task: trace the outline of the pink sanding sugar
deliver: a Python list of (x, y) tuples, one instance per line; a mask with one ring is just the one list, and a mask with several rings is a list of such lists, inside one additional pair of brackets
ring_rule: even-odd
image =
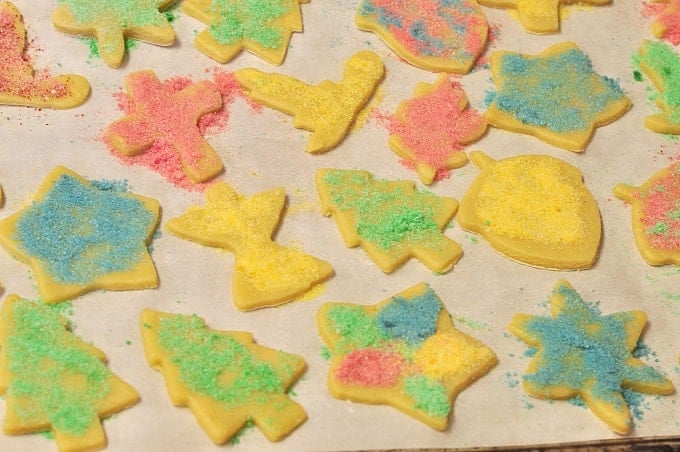
[(405, 359), (397, 353), (381, 351), (377, 349), (367, 348), (352, 351), (346, 355), (335, 373), (335, 377), (341, 382), (347, 384), (354, 384), (367, 387), (387, 387), (394, 386), (397, 382), (403, 371), (407, 366)]
[(655, 187), (644, 196), (639, 193), (635, 196), (641, 198), (643, 215), (642, 220), (646, 230), (646, 235), (652, 246), (659, 249), (672, 250), (680, 250), (680, 165), (673, 165), (671, 171), (665, 178), (655, 181)]
[(671, 0), (666, 3), (644, 3), (642, 12), (645, 17), (653, 17), (658, 24), (662, 25), (665, 29), (662, 38), (667, 41), (676, 46), (680, 44), (680, 0)]

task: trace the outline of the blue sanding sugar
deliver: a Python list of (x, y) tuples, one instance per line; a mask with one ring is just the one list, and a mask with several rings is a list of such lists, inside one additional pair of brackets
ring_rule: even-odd
[(410, 299), (394, 296), (389, 303), (385, 305), (376, 317), (376, 322), (382, 332), (389, 337), (403, 339), (408, 345), (417, 345), (435, 332), (438, 317), (442, 307), (440, 300), (429, 286), (422, 295)]
[(41, 260), (49, 272), (57, 282), (67, 284), (85, 284), (103, 275), (113, 272), (130, 270), (138, 263), (146, 251), (145, 244), (149, 230), (156, 221), (154, 214), (145, 208), (139, 200), (120, 193), (114, 188), (100, 190), (95, 186), (84, 184), (72, 176), (62, 174), (42, 200), (33, 202), (18, 219), (13, 237), (25, 252)]
[(526, 330), (541, 343), (544, 358), (535, 373), (525, 375), (524, 378), (542, 387), (553, 386), (564, 386), (575, 389), (584, 388), (590, 380), (595, 381), (591, 390), (593, 396), (608, 402), (617, 403), (623, 390), (623, 382), (636, 383), (664, 382), (665, 378), (661, 373), (648, 366), (631, 366), (626, 362), (631, 356), (626, 344), (626, 325), (632, 318), (629, 313), (618, 313), (603, 316), (597, 306), (587, 303), (572, 289), (561, 287), (557, 292), (566, 298), (565, 308), (555, 318), (543, 317), (532, 317), (526, 324)]

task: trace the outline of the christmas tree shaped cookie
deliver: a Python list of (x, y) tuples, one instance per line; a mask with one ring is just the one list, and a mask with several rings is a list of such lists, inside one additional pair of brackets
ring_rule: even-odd
[(669, 134), (680, 134), (680, 98), (678, 94), (680, 90), (680, 55), (671, 48), (668, 44), (654, 41), (643, 41), (638, 53), (633, 59), (638, 65), (640, 69), (652, 82), (659, 93), (656, 97), (656, 103), (662, 112), (646, 117), (644, 123), (646, 127), (655, 132)]
[(479, 150), (470, 154), (471, 160), (481, 169), (481, 173), (472, 184), (461, 201), (458, 222), (463, 229), (479, 233), (499, 252), (516, 261), (541, 268), (556, 269), (579, 269), (590, 268), (596, 260), (601, 236), (601, 221), (598, 207), (595, 200), (583, 183), (579, 170), (563, 161), (549, 156), (533, 155), (522, 155), (494, 161)]
[(86, 100), (90, 90), (89, 83), (83, 77), (71, 74), (56, 76), (50, 76), (47, 71), (34, 71), (29, 59), (24, 53), (26, 42), (26, 32), (20, 11), (10, 2), (2, 1), (0, 5), (0, 68), (0, 104), (30, 106), (40, 108), (66, 109), (75, 107), (81, 104)]
[(525, 391), (532, 396), (544, 399), (568, 399), (578, 396), (592, 412), (615, 432), (625, 434), (630, 431), (632, 422), (627, 403), (623, 396), (624, 389), (646, 394), (667, 395), (674, 393), (673, 383), (658, 371), (634, 357), (632, 353), (646, 324), (646, 314), (641, 311), (619, 312), (603, 316), (597, 305), (584, 301), (567, 281), (560, 280), (554, 286), (550, 300), (551, 317), (542, 317), (525, 314), (515, 314), (509, 326), (510, 331), (534, 349), (535, 353), (524, 375), (522, 384)]
[(421, 181), (426, 184), (447, 176), (450, 169), (462, 166), (469, 160), (463, 151), (463, 146), (479, 139), (485, 132), (487, 128), (486, 120), (475, 110), (468, 106), (468, 101), (460, 83), (451, 80), (447, 74), (441, 74), (434, 84), (420, 83), (416, 86), (414, 98), (403, 102), (399, 105), (396, 116), (396, 124), (390, 128), (390, 137), (387, 143), (393, 151), (406, 160), (406, 165), (414, 167)]
[(193, 182), (202, 182), (215, 176), (222, 171), (222, 161), (210, 144), (202, 137), (197, 124), (202, 115), (218, 110), (222, 105), (222, 97), (217, 87), (209, 81), (194, 83), (177, 92), (170, 90), (163, 85), (151, 70), (130, 73), (126, 78), (126, 88), (130, 100), (134, 105), (133, 112), (108, 126), (105, 136), (115, 150), (126, 156), (138, 155), (159, 141), (170, 145), (180, 158), (184, 172)]
[(596, 127), (611, 123), (623, 115), (630, 107), (631, 103), (615, 79), (600, 75), (594, 69), (590, 59), (574, 42), (563, 42), (553, 45), (536, 56), (506, 51), (494, 51), (489, 59), (493, 79), (498, 91), (487, 94), (489, 105), (485, 115), (490, 124), (501, 129), (532, 135), (546, 142), (564, 149), (576, 152), (582, 152), (590, 140)]
[(614, 187), (614, 195), (622, 200), (630, 203), (632, 208), (632, 227), (634, 236), (638, 249), (645, 261), (651, 265), (680, 264), (680, 164), (674, 164), (652, 175), (641, 187), (634, 187), (624, 184), (619, 184)]
[(167, 221), (166, 228), (179, 237), (205, 245), (227, 249), (235, 254), (235, 266), (232, 286), (234, 303), (241, 311), (282, 304), (302, 295), (332, 276), (334, 270), (328, 263), (293, 248), (285, 247), (272, 241), (271, 237), (279, 223), (285, 202), (284, 189), (272, 189), (248, 198), (236, 193), (225, 181), (211, 185), (206, 191), (207, 205), (191, 207), (185, 214)]
[(274, 73), (266, 73), (250, 68), (235, 71), (235, 77), (250, 98), (262, 104), (293, 116), (295, 126), (312, 132), (305, 151), (311, 153), (319, 153), (328, 151), (340, 143), (353, 123), (356, 116), (372, 96), (384, 76), (384, 65), (375, 53), (368, 51), (360, 51), (353, 55), (346, 64), (342, 81), (338, 83), (327, 80), (315, 85), (310, 85), (292, 77)]
[(52, 15), (51, 19), (55, 28), (64, 33), (79, 36), (91, 37), (97, 40), (99, 53), (106, 64), (113, 68), (118, 68), (124, 58), (125, 50), (125, 38), (127, 37), (162, 46), (169, 46), (174, 43), (175, 35), (174, 30), (166, 17), (161, 11), (172, 5), (177, 0), (58, 0), (59, 5)]
[(368, 306), (345, 303), (326, 303), (318, 310), (317, 319), (320, 335), (329, 349), (331, 358), (328, 380), (329, 390), (334, 397), (364, 403), (390, 405), (438, 430), (446, 429), (453, 401), (461, 391), (488, 372), (498, 362), (494, 352), (477, 340), (457, 330), (441, 300), (427, 284), (421, 283), (375, 305)]
[(58, 315), (56, 311), (40, 303), (9, 295), (0, 309), (0, 394), (4, 395), (6, 407), (3, 430), (6, 434), (17, 435), (51, 430), (60, 451), (82, 451), (103, 448), (107, 442), (100, 419), (111, 416), (135, 404), (139, 399), (137, 392), (130, 386), (111, 372), (105, 365), (106, 358), (101, 351), (76, 336), (69, 330), (66, 320)]
[(287, 392), (306, 370), (306, 364), (302, 357), (255, 344), (252, 334), (244, 332), (218, 331), (208, 329), (202, 319), (196, 316), (174, 315), (146, 309), (142, 314), (142, 337), (145, 353), (149, 364), (163, 373), (170, 398), (174, 405), (189, 407), (200, 425), (213, 442), (221, 444), (228, 440), (251, 420), (270, 441), (279, 441), (306, 420), (307, 416), (303, 408), (288, 396)]
[(376, 179), (367, 171), (353, 170), (321, 169), (316, 174), (316, 184), (323, 214), (334, 218), (346, 245), (351, 248), (360, 245), (383, 272), (390, 273), (412, 257), (417, 258), (430, 269), (437, 272), (447, 272), (462, 255), (462, 250), (458, 244), (444, 235), (442, 231), (454, 215), (458, 207), (456, 199), (437, 196), (429, 192), (416, 190), (413, 181), (391, 181)]
[(48, 174), (31, 203), (14, 214), (0, 221), (0, 243), (13, 256), (31, 266), (34, 272), (41, 299), (47, 302), (54, 302), (72, 298), (96, 289), (121, 290), (150, 288), (158, 286), (158, 277), (147, 247), (153, 238), (161, 208), (156, 200), (118, 190), (114, 187), (98, 185), (63, 167), (57, 167)]
[(433, 71), (461, 73), (468, 73), (485, 47), (489, 28), (485, 15), (476, 0), (460, 0), (456, 1), (438, 0), (387, 1), (377, 0), (362, 0), (355, 18), (356, 25), (360, 29), (375, 32), (396, 54), (414, 66)]
[(185, 0), (182, 4), (182, 10), (191, 16), (208, 25), (208, 28), (198, 34), (194, 41), (196, 48), (219, 63), (227, 63), (245, 49), (272, 64), (281, 65), (287, 52), (292, 33), (301, 32), (303, 28), (300, 4), (310, 0), (268, 0), (252, 1), (230, 0)]
[(611, 3), (611, 0), (478, 0), (481, 5), (497, 8), (511, 9), (517, 12), (520, 21), (525, 30), (534, 33), (542, 34), (559, 32), (560, 26), (560, 10), (563, 5), (576, 4), (598, 6), (602, 6)]

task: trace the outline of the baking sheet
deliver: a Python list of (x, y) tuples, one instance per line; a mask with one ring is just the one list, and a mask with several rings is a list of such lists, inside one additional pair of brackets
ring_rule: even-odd
[[(241, 437), (234, 450), (311, 450), (439, 447), (485, 447), (604, 440), (618, 437), (585, 408), (529, 398), (517, 384), (528, 362), (525, 345), (507, 333), (506, 326), (515, 312), (549, 315), (545, 303), (557, 278), (566, 278), (586, 300), (600, 301), (603, 313), (641, 309), (650, 317), (642, 340), (655, 352), (647, 361), (680, 385), (680, 374), (676, 365), (680, 351), (680, 273), (675, 266), (652, 268), (642, 260), (633, 242), (629, 207), (611, 195), (612, 186), (620, 182), (638, 185), (680, 155), (680, 144), (643, 128), (643, 118), (656, 110), (648, 99), (647, 84), (633, 80), (630, 58), (644, 39), (653, 39), (640, 2), (616, 0), (608, 7), (569, 8), (560, 35), (529, 35), (507, 11), (483, 8), (495, 30), (489, 47), (535, 54), (557, 41), (573, 40), (591, 57), (597, 72), (618, 79), (633, 102), (633, 108), (615, 123), (597, 129), (585, 153), (578, 154), (556, 148), (533, 138), (491, 128), (484, 138), (467, 149), (480, 149), (495, 159), (518, 154), (538, 153), (559, 157), (580, 169), (601, 210), (604, 236), (598, 262), (592, 269), (578, 272), (555, 272), (523, 266), (498, 254), (486, 242), (454, 226), (445, 233), (462, 245), (465, 254), (450, 273), (437, 276), (414, 259), (390, 275), (383, 274), (360, 249), (346, 249), (332, 219), (320, 215), (312, 179), (317, 168), (361, 168), (387, 179), (417, 179), (388, 148), (386, 129), (373, 119), (347, 137), (337, 148), (321, 156), (303, 153), (308, 133), (294, 128), (290, 117), (266, 108), (257, 114), (240, 98), (232, 104), (227, 128), (207, 137), (224, 161), (225, 171), (221, 178), (246, 195), (282, 185), (288, 195), (288, 213), (275, 237), (279, 243), (296, 246), (333, 264), (336, 273), (318, 298), (247, 313), (238, 312), (231, 300), (232, 254), (179, 239), (164, 230), (165, 221), (184, 212), (189, 205), (203, 203), (202, 194), (179, 189), (147, 168), (122, 165), (99, 140), (105, 126), (122, 116), (112, 95), (121, 91), (126, 73), (152, 68), (160, 78), (191, 75), (197, 80), (210, 78), (209, 71), (251, 67), (293, 75), (310, 83), (340, 78), (344, 62), (356, 51), (370, 48), (382, 57), (387, 68), (377, 108), (392, 114), (400, 101), (410, 98), (417, 81), (433, 82), (437, 75), (408, 65), (395, 56), (375, 34), (358, 31), (352, 22), (359, 0), (317, 1), (302, 5), (305, 32), (294, 34), (285, 63), (277, 68), (245, 52), (226, 65), (219, 65), (193, 48), (192, 39), (205, 26), (180, 11), (174, 24), (178, 41), (170, 49), (139, 43), (119, 70), (111, 69), (100, 60), (88, 58), (89, 49), (82, 41), (56, 32), (48, 20), (55, 2), (15, 0), (28, 28), (29, 52), (36, 68), (50, 67), (53, 73), (79, 73), (90, 80), (93, 94), (82, 107), (64, 111), (0, 106), (0, 181), (7, 199), (0, 213), (2, 219), (19, 209), (52, 167), (62, 164), (91, 179), (126, 179), (134, 192), (158, 199), (162, 205), (161, 236), (154, 241), (152, 255), (162, 282), (157, 290), (91, 293), (72, 301), (75, 332), (107, 353), (110, 368), (139, 391), (142, 402), (104, 422), (111, 451), (185, 450), (208, 451), (232, 446), (213, 446), (188, 409), (172, 407), (161, 374), (146, 365), (139, 334), (139, 315), (143, 308), (200, 315), (211, 328), (252, 331), (258, 343), (305, 356), (309, 369), (294, 388), (295, 400), (304, 406), (310, 419), (283, 441), (272, 445), (256, 428)], [(480, 339), (498, 354), (499, 365), (459, 395), (454, 405), (449, 429), (440, 433), (390, 407), (364, 405), (333, 399), (326, 389), (327, 362), (320, 355), (321, 342), (313, 319), (320, 304), (333, 300), (372, 305), (421, 281), (428, 282), (443, 300), (459, 329)], [(680, 429), (679, 394), (666, 397), (647, 397), (631, 437), (679, 435)], [(0, 251), (0, 278), (7, 293), (37, 299), (36, 284), (28, 267)], [(470, 163), (429, 188), (436, 193), (460, 199), (479, 170)], [(460, 78), (472, 105), (482, 111), (485, 92), (493, 87), (488, 68), (482, 66)], [(54, 450), (54, 443), (40, 435), (0, 436), (0, 451)], [(4, 401), (0, 399), (0, 420), (4, 412)]]

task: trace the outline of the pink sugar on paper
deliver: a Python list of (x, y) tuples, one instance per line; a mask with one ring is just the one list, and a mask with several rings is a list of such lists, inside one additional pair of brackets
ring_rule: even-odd
[(399, 354), (392, 352), (387, 352), (375, 349), (368, 348), (353, 351), (349, 353), (344, 357), (337, 370), (335, 376), (341, 383), (353, 385), (354, 384), (367, 387), (387, 387), (394, 386), (397, 382), (403, 371), (407, 366), (405, 359)]

